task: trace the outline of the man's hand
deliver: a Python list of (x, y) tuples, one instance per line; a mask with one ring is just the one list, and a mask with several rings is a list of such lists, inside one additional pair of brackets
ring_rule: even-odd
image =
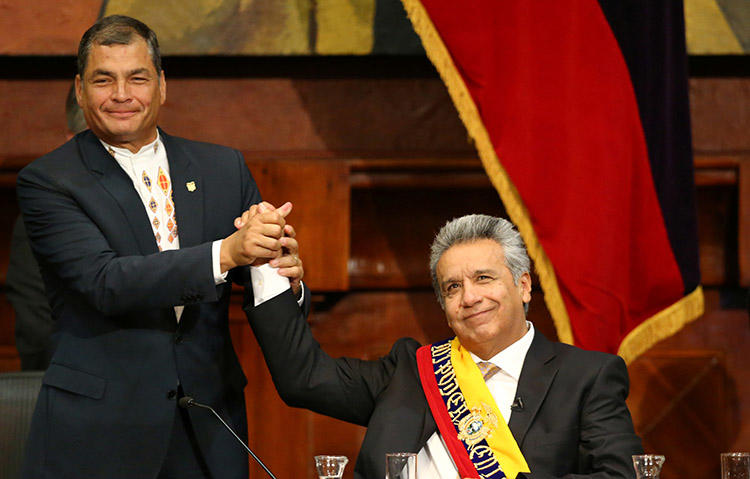
[[(296, 232), (291, 225), (286, 224), (283, 229), (283, 236), (279, 238), (282, 248), (282, 255), (270, 261), (271, 266), (277, 268), (280, 275), (289, 278), (291, 286), (295, 296), (299, 296), (301, 285), (301, 281), (304, 275), (303, 263), (298, 254), (298, 243), (296, 239)], [(275, 210), (272, 205), (266, 202), (262, 202), (245, 212), (242, 216), (235, 219), (234, 224), (236, 228), (242, 229), (252, 217), (257, 214)], [(253, 262), (253, 266), (258, 266), (269, 260), (260, 257)], [(288, 206), (291, 211), (291, 204), (286, 202), (279, 210), (285, 209)]]
[(285, 218), (292, 209), (291, 203), (286, 203), (277, 209), (267, 204), (268, 203), (253, 206), (240, 218), (245, 220), (241, 224), (235, 219), (235, 225), (242, 224), (237, 231), (222, 241), (220, 256), (221, 271), (224, 272), (237, 266), (252, 264), (257, 261), (263, 262), (282, 256), (282, 243), (280, 239), (284, 232)]
[(280, 275), (289, 278), (291, 287), (296, 297), (299, 297), (301, 283), (304, 273), (303, 264), (298, 254), (298, 243), (296, 239), (296, 233), (294, 229), (291, 225), (287, 224), (284, 228), (284, 235), (280, 240), (282, 244), (284, 254), (280, 257), (270, 261), (270, 265), (277, 268)]

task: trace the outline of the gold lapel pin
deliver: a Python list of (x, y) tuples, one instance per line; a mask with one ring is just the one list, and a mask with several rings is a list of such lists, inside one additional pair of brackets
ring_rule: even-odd
[(186, 183), (186, 187), (189, 192), (194, 192), (196, 189), (196, 185), (194, 181), (190, 181)]

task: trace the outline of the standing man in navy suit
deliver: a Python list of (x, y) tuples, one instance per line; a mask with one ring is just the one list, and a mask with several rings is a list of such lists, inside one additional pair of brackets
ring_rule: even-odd
[[(24, 168), (18, 175), (19, 202), (35, 256), (39, 262), (56, 325), (55, 350), (40, 393), (28, 443), (24, 478), (247, 478), (246, 454), (214, 418), (201, 411), (179, 409), (177, 400), (184, 394), (211, 405), (246, 439), (247, 431), (243, 390), (247, 382), (238, 361), (229, 335), (228, 312), (232, 281), (248, 285), (250, 278), (280, 274), (289, 278), (295, 296), (303, 305), (302, 270), (293, 228), (284, 221), (292, 205), (275, 209), (264, 203), (240, 153), (230, 148), (176, 138), (157, 128), (158, 113), (167, 96), (156, 35), (146, 25), (130, 17), (112, 16), (101, 19), (85, 33), (79, 45), (76, 95), (90, 129)], [(274, 293), (271, 287), (247, 288), (246, 302), (257, 302)], [(251, 263), (270, 261), (270, 265), (249, 269)]]

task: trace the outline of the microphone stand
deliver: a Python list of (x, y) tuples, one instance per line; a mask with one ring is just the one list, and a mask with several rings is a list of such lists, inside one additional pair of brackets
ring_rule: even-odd
[(248, 453), (263, 469), (272, 479), (277, 479), (271, 471), (267, 467), (233, 430), (212, 407), (207, 405), (196, 402), (195, 399), (189, 396), (184, 396), (179, 399), (178, 403), (180, 407), (187, 409), (193, 406), (209, 410), (236, 439), (244, 448)]

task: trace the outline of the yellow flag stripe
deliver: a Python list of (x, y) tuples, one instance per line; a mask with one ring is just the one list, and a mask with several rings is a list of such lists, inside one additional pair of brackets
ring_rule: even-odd
[(471, 357), (469, 351), (462, 347), (455, 337), (451, 342), (451, 360), (458, 384), (468, 408), (489, 406), (492, 412), (498, 420), (497, 427), (486, 439), (504, 473), (509, 479), (513, 479), (521, 472), (531, 472), (517, 443), (498, 408), (495, 401), (486, 385), (481, 373)]

